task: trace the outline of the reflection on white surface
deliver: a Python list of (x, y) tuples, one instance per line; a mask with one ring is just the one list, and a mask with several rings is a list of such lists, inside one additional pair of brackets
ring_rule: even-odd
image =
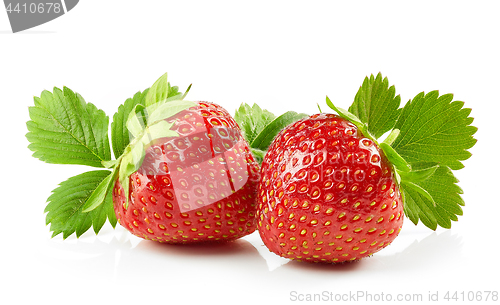
[[(293, 274), (297, 272), (307, 272), (303, 276), (312, 275), (323, 275), (328, 277), (333, 273), (348, 273), (353, 277), (368, 273), (378, 274), (380, 272), (387, 274), (397, 274), (404, 270), (408, 272), (435, 268), (440, 265), (452, 264), (463, 259), (462, 252), (462, 237), (448, 230), (440, 233), (430, 232), (422, 239), (422, 235), (408, 234), (402, 234), (396, 239), (392, 245), (377, 253), (370, 257), (361, 260), (357, 262), (341, 264), (322, 264), (308, 263), (293, 261), (286, 262), (277, 268), (280, 273), (289, 274)], [(262, 256), (269, 259), (267, 255)], [(270, 271), (275, 270), (270, 268)]]
[[(238, 299), (238, 304), (254, 304), (260, 295), (280, 304), (290, 302), (290, 291), (305, 293), (318, 293), (329, 291), (345, 293), (355, 289), (363, 289), (374, 293), (381, 292), (393, 293), (401, 291), (425, 293), (451, 278), (462, 279), (464, 270), (458, 267), (466, 261), (462, 254), (462, 236), (452, 231), (430, 232), (425, 228), (408, 224), (391, 246), (359, 262), (336, 265), (316, 264), (292, 261), (281, 258), (267, 250), (257, 232), (233, 242), (219, 244), (189, 245), (176, 245), (162, 244), (137, 238), (119, 226), (114, 230), (106, 225), (97, 237), (90, 231), (78, 239), (72, 236), (63, 241), (60, 237), (45, 240), (34, 247), (32, 253), (25, 253), (23, 269), (36, 271), (28, 276), (20, 273), (10, 280), (16, 294), (22, 294), (22, 287), (29, 285), (40, 298), (56, 298), (62, 302), (79, 296), (80, 300), (73, 304), (84, 304), (98, 297), (103, 301), (143, 302), (145, 298), (169, 296), (172, 300), (190, 303), (219, 299), (222, 292), (224, 301)], [(51, 290), (38, 284), (44, 281), (51, 282), (55, 288)], [(408, 284), (416, 279), (420, 282), (418, 286)], [(91, 292), (82, 296), (82, 287)]]
[(454, 234), (449, 230), (440, 233), (434, 232), (429, 233), (426, 237), (421, 240), (414, 239), (412, 243), (401, 251), (387, 255), (382, 252), (378, 255), (374, 255), (374, 264), (385, 266), (389, 265), (393, 268), (417, 269), (434, 266), (441, 264), (445, 264), (450, 261), (459, 260), (463, 259), (462, 247), (463, 247), (462, 237), (458, 234)]
[[(231, 270), (226, 267), (233, 266), (264, 275), (270, 272), (291, 273), (306, 271), (305, 276), (311, 273), (349, 272), (362, 273), (374, 271), (397, 272), (401, 269), (421, 269), (462, 259), (462, 237), (448, 230), (440, 233), (432, 232), (423, 238), (421, 234), (401, 234), (391, 246), (376, 254), (359, 262), (336, 265), (328, 264), (317, 264), (293, 261), (277, 256), (265, 247), (257, 232), (233, 242), (217, 244), (183, 245), (162, 244), (137, 238), (118, 226), (115, 232), (110, 229), (97, 236), (85, 236), (78, 239), (71, 237), (63, 241), (56, 239), (48, 240), (43, 255), (63, 265), (90, 267), (106, 275), (105, 270), (114, 270), (109, 276), (131, 276), (131, 270), (140, 273), (143, 268), (154, 269), (158, 272), (176, 269), (197, 268), (208, 272), (216, 268), (223, 272)], [(138, 266), (137, 261), (141, 262)]]
[(258, 232), (249, 235), (242, 238), (246, 240), (252, 244), (257, 250), (261, 256), (266, 262), (269, 271), (272, 271), (292, 261), (291, 260), (281, 257), (272, 252), (266, 247), (262, 241)]

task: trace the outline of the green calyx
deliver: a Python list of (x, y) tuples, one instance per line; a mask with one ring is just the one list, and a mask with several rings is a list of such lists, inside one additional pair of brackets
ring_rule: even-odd
[(181, 99), (185, 97), (191, 86), (189, 86), (184, 95), (178, 91), (178, 87), (171, 87), (167, 79), (167, 74), (162, 75), (149, 90), (145, 98), (145, 104), (136, 104), (130, 112), (126, 121), (126, 126), (131, 139), (121, 155), (115, 160), (103, 162), (103, 166), (112, 169), (111, 178), (103, 180), (96, 190), (104, 193), (100, 196), (91, 196), (84, 206), (83, 212), (90, 212), (101, 204), (106, 193), (111, 191), (117, 178), (124, 191), (126, 202), (125, 207), (128, 208), (129, 198), (129, 177), (140, 168), (144, 159), (146, 148), (160, 138), (173, 137), (179, 137), (178, 133), (170, 129), (174, 123), (165, 121), (180, 112), (191, 107), (196, 106), (196, 102), (185, 101)]
[(167, 102), (175, 100), (183, 100), (189, 92), (191, 85), (187, 88), (184, 94), (178, 91), (178, 86), (171, 86), (167, 80), (168, 76), (167, 72), (158, 78), (148, 91), (144, 101), (144, 106), (147, 107), (154, 105), (161, 102)]
[[(133, 139), (126, 148), (123, 154), (118, 158), (114, 168), (118, 173), (118, 179), (124, 190), (125, 195), (129, 193), (129, 179), (130, 175), (137, 171), (142, 164), (145, 154), (146, 148), (160, 138), (173, 137), (179, 137), (178, 133), (172, 130), (173, 122), (170, 123), (165, 120), (190, 107), (197, 106), (194, 102), (179, 100), (173, 100), (171, 101), (163, 101), (142, 109), (142, 114), (146, 114), (146, 119), (147, 125), (139, 125), (142, 121), (142, 117), (138, 116), (136, 112), (132, 112), (127, 122), (127, 126), (133, 137)], [(126, 207), (128, 207), (128, 196), (126, 196)]]
[(471, 110), (463, 107), (463, 102), (453, 101), (453, 95), (447, 94), (440, 96), (436, 90), (426, 94), (422, 92), (400, 109), (400, 96), (395, 96), (395, 89), (380, 73), (376, 76), (366, 77), (355, 98), (353, 104), (346, 110), (336, 107), (327, 97), (326, 104), (340, 116), (356, 125), (362, 133), (376, 143), (384, 134), (389, 133), (387, 137), (378, 145), (391, 164), (403, 199), (405, 213), (415, 225), (420, 220), (426, 226), (434, 230), (439, 226), (446, 228), (451, 228), (451, 221), (458, 221), (457, 215), (462, 215), (461, 206), (465, 205), (460, 195), (463, 191), (455, 184), (459, 181), (454, 177), (452, 170), (457, 170), (463, 168), (461, 161), (468, 159), (471, 155), (468, 151), (477, 141), (472, 137), (478, 128), (470, 125), (474, 119), (469, 116)]
[(34, 152), (33, 156), (48, 163), (63, 164), (76, 164), (102, 168), (103, 170), (89, 171), (68, 179), (60, 184), (48, 199), (46, 221), (53, 233), (53, 237), (61, 233), (64, 239), (74, 233), (78, 237), (92, 227), (97, 235), (107, 219), (114, 228), (117, 222), (113, 207), (112, 190), (117, 178), (128, 195), (129, 178), (142, 164), (147, 146), (161, 138), (178, 136), (171, 128), (174, 123), (165, 121), (181, 111), (196, 105), (196, 103), (183, 100), (191, 86), (191, 84), (183, 95), (176, 86), (171, 86), (165, 73), (150, 88), (136, 94), (119, 106), (111, 124), (111, 144), (116, 159), (112, 161), (108, 130), (109, 119), (104, 112), (92, 104), (85, 101), (82, 96), (65, 87), (61, 90), (55, 87), (53, 92), (43, 91), (40, 97), (34, 97), (35, 103), (29, 110), (31, 120), (27, 122), (28, 132), (26, 136), (30, 143), (29, 148)]

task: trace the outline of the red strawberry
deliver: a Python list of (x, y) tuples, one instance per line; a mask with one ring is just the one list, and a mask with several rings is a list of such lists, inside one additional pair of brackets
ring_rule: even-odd
[(286, 258), (316, 262), (331, 262), (335, 263), (358, 260), (374, 253), (389, 245), (397, 236), (403, 224), (403, 207), (399, 190), (390, 165), (383, 153), (372, 140), (366, 137), (350, 122), (332, 114), (317, 114), (290, 125), (281, 131), (271, 144), (262, 164), (258, 198), (258, 208), (257, 212), (259, 232), (266, 246), (273, 252)]
[(256, 229), (255, 212), (256, 191), (259, 178), (259, 169), (237, 124), (225, 109), (215, 104), (198, 101), (198, 106), (182, 111), (168, 121), (175, 122), (171, 130), (178, 132), (179, 137), (161, 138), (148, 147), (142, 165), (130, 178), (130, 194), (128, 206), (121, 186), (117, 180), (113, 192), (114, 209), (120, 224), (136, 236), (161, 242), (178, 243), (230, 240), (250, 234)]

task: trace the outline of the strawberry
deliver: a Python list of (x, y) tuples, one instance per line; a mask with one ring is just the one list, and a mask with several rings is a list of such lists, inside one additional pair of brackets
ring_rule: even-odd
[[(108, 133), (109, 117), (94, 105), (85, 101), (82, 96), (66, 87), (61, 90), (55, 87), (53, 92), (43, 91), (40, 97), (35, 97), (35, 106), (30, 108), (31, 120), (27, 122), (29, 147), (37, 158), (49, 163), (64, 164), (79, 164), (98, 168), (70, 178), (60, 184), (48, 199), (47, 220), (54, 237), (62, 232), (64, 239), (76, 232), (77, 238), (92, 227), (97, 235), (107, 220), (114, 227), (118, 222), (136, 236), (160, 242), (177, 243), (187, 243), (211, 241), (230, 241), (256, 231), (256, 192), (260, 174), (260, 169), (238, 124), (225, 109), (213, 103), (184, 101), (185, 97), (191, 86), (183, 93), (169, 83), (166, 72), (149, 88), (126, 100), (115, 113)], [(111, 145), (107, 134), (111, 135)]]
[[(390, 245), (400, 232), (405, 215), (416, 225), (419, 221), (434, 231), (438, 225), (444, 228), (451, 228), (451, 221), (457, 221), (464, 203), (460, 195), (462, 191), (458, 186), (452, 171), (464, 168), (462, 161), (472, 156), (467, 150), (477, 142), (472, 136), (478, 129), (470, 125), (474, 119), (469, 117), (470, 109), (462, 108), (463, 102), (453, 100), (453, 94), (440, 95), (437, 91), (421, 92), (400, 109), (400, 96), (395, 94), (395, 88), (380, 74), (365, 78), (348, 110), (336, 107), (327, 96), (326, 104), (339, 115), (319, 113), (288, 125), (267, 145), (261, 145), (258, 151), (266, 151), (261, 167), (261, 179), (259, 184), (257, 216), (259, 233), (266, 246), (273, 252), (280, 256), (301, 261), (337, 263), (357, 261)], [(381, 137), (387, 134), (386, 138), (379, 143)]]
[(258, 190), (258, 207), (257, 212), (259, 233), (266, 246), (273, 252), (286, 258), (316, 262), (338, 262), (355, 261), (368, 256), (386, 247), (396, 238), (403, 224), (403, 207), (399, 190), (391, 165), (384, 154), (372, 139), (367, 137), (351, 122), (333, 114), (316, 114), (288, 126), (282, 130), (270, 145), (261, 167), (261, 178)]
[(212, 103), (204, 102), (197, 102), (197, 106), (184, 110), (169, 118), (168, 122), (173, 124), (171, 130), (177, 132), (179, 136), (161, 138), (154, 141), (147, 147), (143, 162), (139, 169), (130, 176), (129, 205), (126, 204), (126, 195), (117, 178), (113, 192), (114, 209), (119, 223), (136, 236), (161, 242), (180, 243), (231, 240), (250, 234), (256, 229), (255, 212), (256, 189), (259, 178), (259, 167), (249, 150), (247, 142), (243, 139), (239, 126), (224, 108)]

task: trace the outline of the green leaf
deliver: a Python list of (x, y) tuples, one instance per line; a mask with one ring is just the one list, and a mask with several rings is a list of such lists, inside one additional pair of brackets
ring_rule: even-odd
[(327, 96), (326, 98), (326, 102), (329, 107), (337, 113), (340, 117), (353, 123), (364, 136), (371, 139), (372, 140), (376, 143), (378, 143), (375, 137), (370, 133), (366, 124), (362, 122), (361, 121), (357, 116), (342, 108), (336, 107)]
[(88, 213), (83, 213), (83, 207), (88, 199), (99, 185), (104, 180), (110, 175), (110, 171), (104, 170), (98, 170), (96, 171), (90, 171), (70, 178), (60, 184), (60, 186), (52, 191), (52, 195), (48, 199), (48, 204), (45, 209), (47, 213), (46, 220), (47, 225), (50, 225), (50, 229), (53, 233), (52, 237), (62, 233), (64, 239), (76, 232), (77, 238), (84, 233), (92, 226), (96, 235), (104, 224), (107, 218), (114, 228), (116, 224), (116, 218), (113, 207), (111, 192), (105, 197), (104, 203)]
[(117, 112), (113, 115), (113, 121), (111, 125), (111, 137), (113, 150), (115, 158), (119, 158), (123, 153), (125, 149), (130, 142), (130, 137), (129, 132), (126, 125), (129, 115), (131, 111), (136, 108), (136, 105), (145, 105), (145, 97), (150, 89), (147, 89), (142, 92), (137, 92), (133, 97), (126, 100), (123, 105), (120, 105)]
[(111, 155), (108, 136), (108, 118), (104, 112), (96, 108), (93, 104), (85, 102), (82, 96), (66, 87), (61, 90), (55, 87), (53, 92), (43, 91), (40, 97), (34, 97), (35, 106), (28, 108), (31, 120), (27, 122), (28, 132), (26, 136), (30, 143), (28, 148), (34, 152), (32, 156), (48, 163), (63, 164), (77, 164), (98, 167), (103, 167), (101, 162), (111, 160)]
[(146, 124), (145, 123), (147, 119), (147, 113), (146, 109), (143, 105), (139, 104), (137, 104), (130, 113), (126, 122), (126, 127), (129, 132), (129, 137), (133, 138), (137, 137), (144, 129)]
[[(131, 151), (130, 154), (132, 157), (128, 162), (130, 163), (125, 163), (126, 165), (131, 164), (134, 168), (133, 172), (137, 171), (141, 165), (143, 160), (145, 156), (145, 146), (142, 141), (140, 141), (135, 145), (133, 146)], [(131, 168), (133, 167), (128, 167)]]
[(253, 140), (261, 133), (265, 126), (269, 124), (276, 118), (274, 114), (266, 110), (262, 110), (256, 103), (251, 108), (247, 103), (242, 103), (240, 107), (236, 110), (234, 118), (240, 127), (242, 132), (243, 136), (248, 143), (252, 143)]
[(399, 170), (403, 172), (407, 172), (411, 170), (411, 166), (406, 161), (406, 160), (401, 157), (392, 147), (387, 144), (383, 142), (384, 143), (380, 143), (380, 147), (391, 164), (393, 165)]
[(431, 202), (434, 208), (436, 206), (435, 202), (432, 197), (427, 191), (417, 184), (416, 184), (412, 182), (401, 180), (401, 187), (406, 190), (410, 190), (417, 193), (427, 200)]
[(427, 167), (417, 170), (410, 171), (408, 172), (404, 172), (402, 171), (398, 173), (400, 176), (402, 180), (406, 181), (415, 182), (421, 182), (426, 180), (432, 176), (435, 172), (439, 166), (434, 163), (433, 163)]
[(250, 144), (250, 147), (258, 149), (262, 151), (266, 151), (270, 144), (283, 128), (301, 119), (310, 116), (302, 113), (298, 113), (291, 111), (289, 111), (276, 118), (266, 126), (261, 131)]
[(167, 80), (168, 73), (164, 73), (161, 77), (157, 79), (153, 85), (151, 87), (147, 95), (146, 94), (145, 105), (146, 107), (150, 106), (157, 102), (161, 101), (166, 100), (169, 90), (170, 85), (169, 84)]
[(138, 159), (141, 163), (143, 159), (139, 158), (145, 154), (141, 153), (138, 154), (138, 149), (143, 149), (142, 141), (135, 146), (139, 148), (134, 151), (130, 150), (132, 151), (125, 153), (121, 159), (121, 162), (119, 168), (119, 182), (121, 186), (122, 186), (124, 190), (124, 194), (126, 194), (126, 207), (128, 207), (130, 182), (129, 181), (130, 175), (137, 171), (140, 166), (136, 163)]
[(178, 137), (179, 135), (177, 132), (170, 129), (173, 125), (175, 123), (170, 123), (164, 120), (155, 123), (149, 127), (148, 127), (146, 132), (141, 141), (144, 145), (148, 145), (155, 140), (166, 137)]
[(170, 83), (167, 83), (168, 87), (168, 90), (167, 94), (168, 100), (177, 99), (181, 99), (182, 95), (183, 96), (182, 92), (180, 92), (178, 86), (170, 86)]
[[(171, 86), (167, 79), (167, 72), (158, 79), (156, 81), (151, 87), (145, 98), (145, 106), (148, 107), (156, 103), (161, 102), (175, 100), (183, 99), (187, 93), (183, 95), (179, 90), (177, 86)], [(187, 91), (189, 91), (190, 85)]]
[(367, 124), (368, 130), (375, 138), (378, 138), (393, 128), (400, 113), (401, 109), (399, 109), (400, 101), (400, 96), (395, 96), (395, 86), (389, 87), (389, 82), (387, 78), (383, 78), (380, 72), (376, 77), (372, 74), (370, 78), (366, 77), (363, 82), (355, 97), (353, 104), (349, 107), (349, 111), (360, 119), (360, 121)]
[(261, 109), (256, 103), (251, 107), (247, 104), (243, 103), (236, 111), (234, 117), (241, 129), (243, 136), (248, 143), (255, 158), (260, 165), (265, 155), (267, 148), (281, 130), (285, 127), (303, 118), (308, 117), (308, 115), (303, 113), (299, 114), (292, 111), (287, 112), (277, 118), (275, 115), (268, 111)]
[(118, 162), (118, 160), (111, 160), (109, 161), (103, 161), (101, 162), (104, 167), (107, 168), (112, 168), (116, 166)]
[(477, 142), (473, 137), (478, 128), (470, 125), (474, 120), (469, 115), (471, 110), (463, 107), (464, 103), (459, 101), (453, 101), (453, 94), (439, 95), (438, 91), (432, 91), (427, 94), (421, 93), (405, 105), (395, 126), (401, 133), (394, 142), (392, 146), (401, 156), (411, 164), (421, 162), (435, 162), (455, 170), (463, 168), (461, 161), (468, 159), (471, 155), (467, 150)]
[[(463, 215), (461, 207), (465, 204), (460, 195), (463, 193), (459, 186), (457, 185), (458, 181), (448, 166), (438, 166), (434, 173), (426, 179), (420, 182), (413, 183), (419, 186), (426, 191), (432, 198), (435, 204), (425, 196), (413, 189), (407, 187), (403, 182), (401, 190), (404, 195), (404, 211), (408, 218), (416, 225), (420, 219), (423, 224), (435, 231), (438, 225), (444, 228), (451, 228), (451, 221), (458, 221), (457, 215)], [(414, 171), (429, 169), (429, 164), (412, 164)]]
[(365, 125), (358, 117), (347, 110), (344, 109), (339, 107), (336, 107), (327, 96), (326, 98), (326, 102), (329, 107), (333, 110), (341, 117), (347, 120), (356, 125), (359, 129), (363, 131), (363, 130), (367, 131), (366, 123)]
[(403, 188), (402, 186), (401, 191), (402, 195), (404, 198), (404, 212), (407, 217), (416, 225), (420, 219), (425, 226), (435, 231), (437, 227), (437, 221), (433, 211), (434, 205), (418, 192), (410, 188)]
[(393, 143), (399, 135), (400, 132), (399, 129), (393, 129), (390, 133), (382, 143), (384, 143), (390, 146), (390, 145), (394, 144)]
[[(109, 223), (110, 223), (113, 228), (115, 228), (117, 223), (117, 220), (116, 215), (114, 209), (114, 205), (112, 196), (112, 192), (108, 192), (108, 193), (103, 204), (101, 205), (102, 209), (97, 209), (93, 211), (99, 211), (99, 214), (105, 215), (105, 218), (104, 216), (96, 217), (95, 220), (94, 231), (97, 235), (104, 224), (106, 220), (105, 221), (106, 216)], [(100, 227), (96, 226), (100, 224)], [(97, 221), (100, 220), (100, 222)]]
[(262, 162), (265, 156), (266, 152), (256, 148), (251, 148), (251, 152), (255, 159), (259, 164), (262, 164)]
[(116, 166), (111, 173), (100, 183), (87, 200), (85, 204), (81, 210), (85, 213), (92, 211), (104, 203), (105, 199), (110, 192), (112, 192), (113, 187), (115, 182), (117, 171)]
[[(186, 90), (184, 94), (182, 94), (182, 95), (179, 99), (183, 100), (186, 97), (192, 86), (192, 84), (190, 84)], [(173, 97), (178, 97), (178, 95), (173, 95)], [(173, 87), (176, 88), (178, 87)]]
[(148, 127), (155, 123), (161, 120), (164, 120), (173, 116), (184, 110), (197, 105), (197, 103), (188, 101), (180, 100), (171, 101), (162, 103), (158, 103), (148, 107), (147, 108), (148, 117), (147, 121)]

